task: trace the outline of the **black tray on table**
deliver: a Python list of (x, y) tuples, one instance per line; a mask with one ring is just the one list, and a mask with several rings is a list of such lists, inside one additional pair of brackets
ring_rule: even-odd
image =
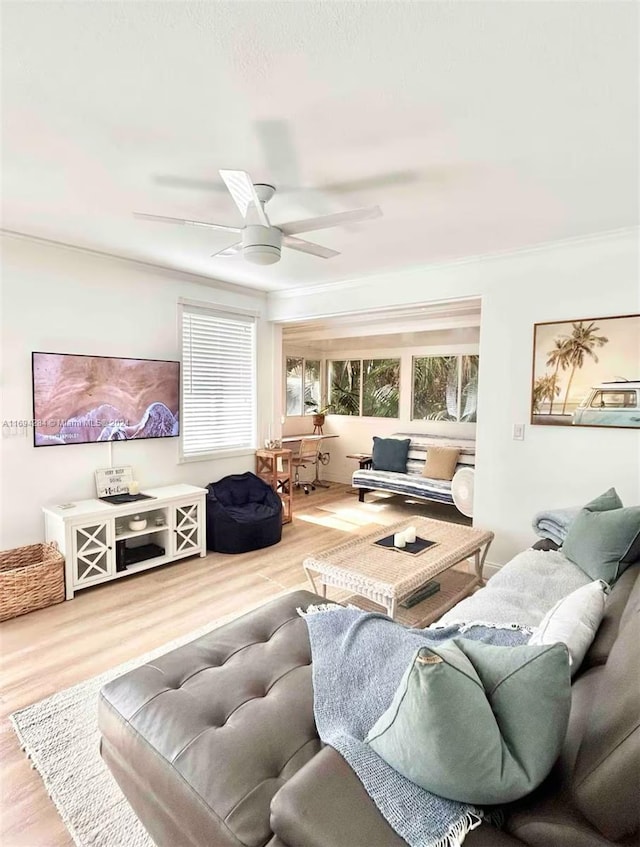
[(413, 555), (418, 555), (438, 543), (438, 542), (426, 539), (416, 536), (416, 541), (411, 543), (406, 543), (404, 548), (396, 548), (394, 545), (394, 533), (374, 542), (377, 545)]

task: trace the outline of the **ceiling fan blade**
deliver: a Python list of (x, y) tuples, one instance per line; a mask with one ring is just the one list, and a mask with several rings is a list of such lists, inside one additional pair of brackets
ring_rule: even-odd
[(379, 206), (374, 206), (350, 211), (331, 214), (315, 218), (285, 223), (277, 226), (284, 234), (289, 235), (327, 228), (349, 223), (353, 223), (376, 218), (382, 216), (382, 211)]
[(164, 216), (138, 212), (133, 213), (135, 218), (175, 224), (189, 226), (208, 228), (224, 231), (238, 233), (242, 231), (241, 228), (222, 225), (201, 221)]
[(211, 257), (229, 257), (237, 254), (242, 251), (242, 242), (237, 242), (211, 255)]
[(370, 190), (385, 187), (411, 183), (419, 179), (420, 175), (417, 171), (406, 170), (404, 171), (391, 172), (386, 174), (360, 178), (346, 181), (320, 185), (319, 190), (332, 193), (345, 193)]
[(269, 228), (270, 224), (263, 207), (259, 200), (254, 186), (248, 173), (240, 170), (220, 170), (219, 172), (240, 212), (245, 219), (250, 205), (254, 206), (261, 224)]
[(288, 235), (284, 235), (282, 241), (284, 245), (293, 249), (327, 259), (340, 255), (338, 251)]

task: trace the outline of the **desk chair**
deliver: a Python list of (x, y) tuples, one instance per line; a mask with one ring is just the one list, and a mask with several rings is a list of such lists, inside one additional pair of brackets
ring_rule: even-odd
[(316, 488), (315, 481), (311, 482), (301, 482), (299, 478), (299, 468), (305, 468), (309, 465), (315, 466), (315, 477), (317, 480), (317, 466), (319, 459), (319, 452), (321, 443), (320, 439), (314, 440), (302, 438), (300, 442), (298, 452), (292, 456), (291, 463), (295, 469), (294, 484), (294, 488), (302, 488), (307, 495)]

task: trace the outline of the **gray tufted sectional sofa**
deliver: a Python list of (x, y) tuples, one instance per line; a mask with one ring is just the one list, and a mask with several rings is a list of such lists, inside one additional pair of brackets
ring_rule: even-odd
[[(297, 591), (276, 600), (104, 686), (99, 703), (102, 757), (158, 847), (407, 847), (384, 820), (351, 769), (336, 751), (323, 745), (315, 731), (310, 652), (306, 625), (295, 609), (323, 599), (309, 592)], [(574, 682), (571, 718), (563, 751), (551, 775), (537, 791), (508, 809), (504, 832), (484, 823), (465, 838), (465, 847), (598, 847), (638, 844), (640, 796), (640, 563), (624, 572), (608, 598), (606, 616)]]

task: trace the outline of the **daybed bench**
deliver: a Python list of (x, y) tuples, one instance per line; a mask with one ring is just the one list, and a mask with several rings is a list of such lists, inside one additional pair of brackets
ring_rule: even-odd
[(406, 473), (399, 473), (362, 466), (366, 463), (361, 461), (361, 467), (352, 474), (352, 486), (358, 489), (360, 503), (364, 501), (364, 495), (367, 490), (378, 490), (450, 504), (454, 503), (451, 491), (451, 480), (434, 479), (423, 476), (423, 471), (429, 447), (454, 447), (460, 450), (456, 472), (462, 468), (475, 466), (475, 440), (468, 438), (453, 438), (442, 436), (411, 433), (395, 433), (391, 437), (397, 439), (410, 439), (409, 451), (407, 460)]
[[(295, 610), (323, 600), (311, 592), (297, 591), (274, 601), (104, 686), (99, 705), (102, 756), (158, 847), (406, 847), (406, 843), (388, 825), (345, 760), (317, 737), (314, 720), (311, 658), (307, 626)], [(630, 566), (616, 583), (607, 601), (605, 618), (573, 683), (571, 716), (563, 750), (552, 773), (538, 790), (507, 809), (505, 832), (485, 823), (467, 835), (464, 847), (603, 847), (638, 843), (638, 815), (640, 691), (637, 684), (640, 608), (640, 564)]]

